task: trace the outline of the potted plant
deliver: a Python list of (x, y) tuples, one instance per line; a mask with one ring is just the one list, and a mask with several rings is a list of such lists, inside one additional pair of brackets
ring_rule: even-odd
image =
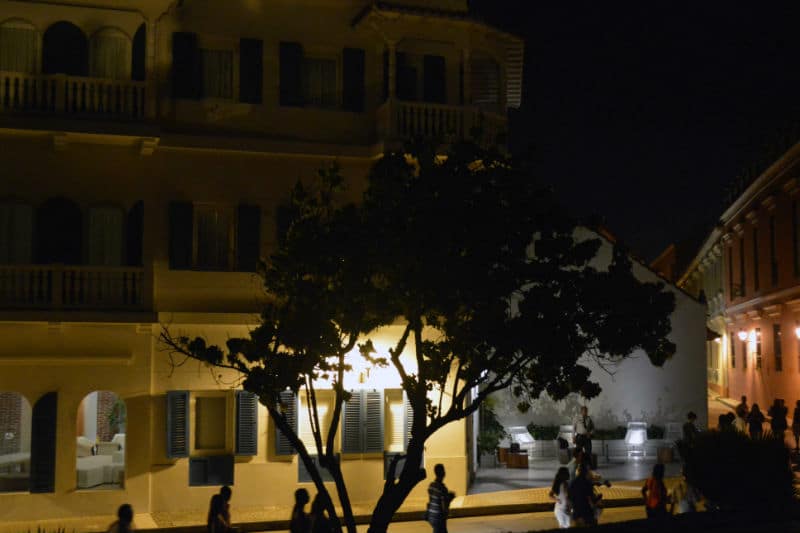
[(126, 429), (126, 407), (124, 401), (119, 398), (117, 398), (114, 403), (111, 410), (108, 415), (109, 428), (112, 434), (125, 433)]
[(491, 466), (496, 466), (497, 458), (496, 451), (501, 440), (508, 435), (500, 422), (494, 410), (494, 403), (490, 397), (486, 399), (480, 409), (480, 428), (477, 439), (477, 443), (479, 452), (479, 464), (484, 467)]
[(553, 457), (553, 453), (558, 453), (558, 447), (556, 440), (559, 434), (559, 426), (551, 425), (538, 425), (534, 423), (529, 423), (527, 429), (534, 439), (534, 450), (538, 457)]

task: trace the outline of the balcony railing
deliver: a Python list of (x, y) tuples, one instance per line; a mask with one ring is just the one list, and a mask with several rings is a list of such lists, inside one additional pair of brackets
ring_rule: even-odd
[(50, 265), (0, 265), (0, 308), (12, 309), (83, 310), (122, 310), (129, 311), (144, 310), (144, 269), (133, 267), (105, 267)]
[(135, 81), (125, 81), (62, 75), (29, 74), (14, 72), (0, 71), (0, 113), (21, 112), (34, 112), (75, 116), (126, 119), (142, 119), (145, 115), (145, 82)]
[(504, 145), (508, 119), (503, 115), (483, 110), (473, 106), (458, 106), (417, 102), (409, 102), (396, 99), (389, 99), (377, 110), (377, 127), (379, 139), (386, 141), (398, 141), (417, 137), (447, 142), (465, 139), (472, 139), (482, 144), (493, 145)]

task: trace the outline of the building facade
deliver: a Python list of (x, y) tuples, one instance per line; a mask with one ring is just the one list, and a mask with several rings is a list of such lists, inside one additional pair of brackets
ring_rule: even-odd
[[(320, 168), (337, 162), (355, 198), (374, 160), (411, 137), (502, 143), (507, 127), (506, 108), (520, 105), (522, 41), (471, 19), (465, 1), (383, 3), (366, 0), (277, 0), (273, 2), (188, 0), (25, 2), (0, 0), (0, 161), (5, 171), (0, 187), (0, 419), (0, 524), (111, 514), (124, 501), (141, 514), (197, 513), (202, 521), (209, 498), (223, 481), (234, 481), (234, 510), (292, 507), (294, 487), (310, 486), (294, 455), (287, 452), (263, 408), (231, 388), (234, 377), (194, 363), (173, 362), (155, 340), (161, 327), (216, 342), (245, 334), (257, 321), (264, 290), (254, 268), (276, 245), (275, 213), (297, 179), (312, 179)], [(386, 457), (403, 449), (404, 399), (394, 376), (373, 373), (349, 386), (380, 397), (384, 450), (342, 450), (342, 467), (355, 504), (369, 506), (381, 491)], [(470, 458), (465, 422), (439, 431), (426, 448), (426, 465), (445, 463), (450, 485), (458, 494), (466, 493)], [(301, 438), (309, 438), (301, 397), (295, 401)], [(411, 498), (425, 498), (422, 487)]]
[(800, 332), (798, 320), (800, 309), (800, 208), (798, 204), (798, 174), (800, 170), (800, 146), (795, 145), (751, 182), (724, 211), (717, 224), (679, 281), (679, 285), (707, 302), (707, 321), (716, 338), (709, 342), (709, 382), (722, 395), (736, 398), (746, 394), (750, 403), (757, 403), (764, 409), (777, 398), (784, 399), (788, 407), (800, 398)]

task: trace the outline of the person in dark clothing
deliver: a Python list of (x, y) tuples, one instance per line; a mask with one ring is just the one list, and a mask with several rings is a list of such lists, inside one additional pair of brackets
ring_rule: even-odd
[(597, 522), (595, 509), (599, 499), (595, 497), (593, 485), (588, 476), (588, 469), (583, 468), (578, 470), (575, 480), (570, 485), (568, 491), (569, 499), (572, 509), (572, 518), (576, 526), (594, 526)]
[(698, 430), (695, 424), (696, 424), (697, 415), (693, 411), (687, 412), (687, 421), (683, 424), (682, 431), (684, 441), (688, 446), (692, 446), (696, 437), (698, 433)]
[(230, 525), (225, 518), (225, 502), (223, 496), (220, 494), (215, 494), (211, 498), (207, 520), (207, 533), (227, 533)]
[(232, 489), (227, 485), (220, 488), (220, 494), (223, 500), (224, 508), (223, 512), (223, 516), (227, 524), (229, 529), (231, 529), (231, 523), (230, 501), (232, 497)]
[(765, 418), (758, 404), (754, 403), (748, 415), (747, 421), (749, 436), (754, 439), (761, 437), (763, 433), (763, 425)]
[(118, 519), (109, 526), (108, 533), (131, 533), (134, 529), (132, 524), (134, 515), (132, 507), (130, 504), (123, 504), (118, 507), (117, 515)]
[(800, 451), (800, 400), (797, 400), (796, 405), (793, 412), (792, 423), (792, 431), (795, 441), (796, 446), (795, 447), (796, 452)]
[(645, 501), (646, 512), (648, 519), (660, 519), (667, 516), (667, 510), (668, 496), (666, 487), (663, 480), (665, 469), (664, 464), (659, 463), (653, 466), (652, 476), (646, 480), (641, 492)]
[(317, 494), (312, 502), (310, 516), (310, 533), (331, 533), (332, 529), (330, 520), (326, 513), (325, 506), (322, 498)]
[(446, 486), (443, 482), (445, 475), (445, 467), (441, 464), (436, 464), (434, 468), (435, 479), (429, 486), (428, 491), (429, 499), (426, 510), (426, 519), (431, 525), (433, 529), (433, 533), (447, 533), (447, 519), (450, 503), (455, 496), (453, 492), (448, 491)]
[(290, 533), (309, 533), (311, 528), (309, 516), (305, 511), (305, 506), (310, 500), (309, 494), (307, 490), (303, 488), (295, 490), (295, 504), (291, 514), (290, 525)]
[(770, 418), (770, 424), (772, 433), (775, 438), (783, 440), (785, 431), (788, 425), (787, 420), (788, 409), (785, 407), (783, 399), (776, 399), (768, 411), (768, 415)]

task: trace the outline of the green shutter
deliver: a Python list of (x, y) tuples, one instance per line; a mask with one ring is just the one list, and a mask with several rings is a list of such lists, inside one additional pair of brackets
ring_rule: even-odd
[[(288, 390), (280, 393), (280, 400), (282, 404), (282, 409), (290, 426), (296, 433), (298, 421), (297, 414), (298, 405), (297, 404), (298, 400), (296, 394), (292, 391)], [(289, 440), (276, 426), (275, 455), (292, 455), (296, 453), (295, 449)]]
[(248, 272), (256, 272), (260, 256), (260, 240), (261, 212), (259, 206), (241, 204), (238, 206), (237, 215), (237, 240), (236, 244), (237, 264), (237, 270)]
[(30, 493), (55, 493), (56, 444), (57, 424), (57, 392), (49, 392), (40, 398), (33, 407), (31, 432)]
[(189, 391), (168, 391), (166, 397), (167, 404), (166, 408), (167, 412), (167, 458), (189, 457), (189, 452), (190, 417), (189, 408)]
[(257, 455), (258, 445), (257, 446), (258, 430), (258, 397), (253, 393), (246, 391), (236, 391), (236, 445), (235, 454), (241, 456), (253, 456)]
[(349, 48), (344, 48), (343, 53), (343, 106), (344, 110), (356, 112), (363, 112), (365, 105), (365, 53), (363, 49)]
[(384, 396), (383, 391), (374, 390), (363, 393), (364, 433), (364, 444), (363, 451), (367, 453), (382, 453), (384, 450)]
[(279, 103), (283, 106), (303, 106), (302, 79), (303, 48), (299, 43), (291, 42), (281, 42), (279, 50)]
[(192, 264), (193, 236), (193, 207), (191, 203), (185, 202), (171, 202), (169, 206), (169, 252), (170, 250), (169, 263), (170, 269), (179, 270), (191, 269)]
[(351, 391), (351, 396), (348, 400), (344, 402), (342, 416), (342, 453), (361, 453), (363, 449), (362, 416), (362, 391)]
[(242, 38), (240, 41), (240, 68), (239, 72), (240, 80), (240, 93), (239, 98), (241, 102), (256, 104), (262, 103), (263, 97), (263, 41), (259, 39), (254, 39)]

